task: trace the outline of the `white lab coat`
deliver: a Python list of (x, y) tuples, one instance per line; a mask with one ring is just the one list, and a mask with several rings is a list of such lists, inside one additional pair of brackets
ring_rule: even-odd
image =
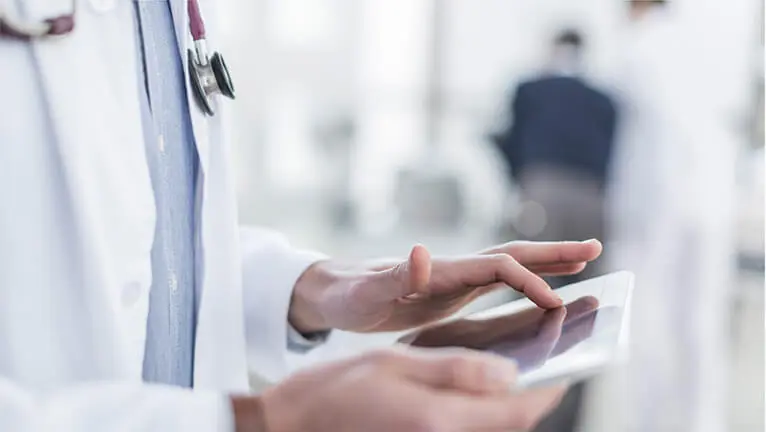
[[(224, 393), (248, 391), (248, 366), (273, 380), (286, 374), (287, 312), (293, 285), (299, 276), (319, 256), (294, 251), (276, 235), (239, 228), (230, 153), (222, 123), (228, 103), (219, 104), (217, 117), (205, 117), (195, 105), (190, 108), (200, 158), (198, 250), (199, 309), (195, 351), (194, 392), (141, 383), (141, 373), (151, 275), (150, 256), (156, 214), (141, 129), (132, 8), (130, 0), (77, 0), (76, 32), (65, 37), (31, 43), (0, 39), (0, 79), (3, 88), (0, 107), (0, 410), (0, 430), (162, 430), (230, 430), (231, 418)], [(70, 0), (2, 0), (1, 4), (15, 15), (37, 20), (68, 11)], [(171, 0), (176, 32), (182, 54), (190, 43), (185, 0)], [(214, 0), (201, 0), (211, 45), (215, 46)]]
[(691, 431), (722, 431), (725, 426), (725, 381), (727, 342), (727, 292), (732, 282), (734, 256), (732, 211), (734, 207), (736, 144), (725, 130), (725, 112), (715, 91), (725, 85), (725, 75), (714, 74), (704, 62), (710, 54), (703, 40), (674, 21), (674, 14), (658, 12), (633, 25), (622, 51), (626, 55), (618, 82), (620, 91), (622, 128), (616, 147), (608, 203), (611, 228), (606, 250), (613, 268), (630, 268), (637, 273), (632, 331), (633, 347), (630, 374), (633, 416), (630, 424), (614, 430)]

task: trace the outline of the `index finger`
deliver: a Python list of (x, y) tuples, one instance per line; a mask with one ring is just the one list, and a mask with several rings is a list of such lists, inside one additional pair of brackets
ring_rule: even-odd
[(522, 265), (514, 259), (505, 255), (494, 255), (500, 258), (504, 257), (507, 259), (494, 259), (497, 266), (495, 270), (498, 280), (507, 284), (516, 290), (522, 293), (538, 306), (545, 309), (550, 309), (562, 306), (563, 302), (562, 300), (543, 279)]
[(590, 262), (599, 257), (603, 249), (602, 243), (595, 239), (582, 242), (513, 242), (484, 251), (483, 254), (493, 254), (504, 253), (510, 255), (520, 263), (525, 266), (546, 264)]
[(447, 294), (452, 293), (458, 288), (469, 287), (476, 288), (492, 286), (497, 283), (505, 284), (526, 295), (529, 299), (542, 308), (551, 309), (562, 305), (562, 300), (541, 277), (534, 273), (507, 254), (497, 254), (495, 255), (475, 256), (467, 258), (435, 261), (433, 265), (433, 275), (444, 280), (459, 281), (459, 284), (435, 284), (431, 286), (432, 294)]

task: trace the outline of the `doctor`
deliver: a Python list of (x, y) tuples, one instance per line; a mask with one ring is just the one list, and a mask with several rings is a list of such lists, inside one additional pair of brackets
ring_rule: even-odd
[(725, 127), (733, 81), (724, 71), (729, 71), (719, 34), (684, 24), (682, 11), (691, 16), (699, 4), (678, 2), (659, 0), (635, 0), (628, 3), (631, 20), (620, 82), (625, 113), (621, 137), (616, 147), (609, 203), (611, 216), (610, 257), (615, 268), (634, 268), (637, 278), (634, 305), (630, 378), (632, 400), (628, 405), (636, 411), (631, 424), (613, 429), (630, 430), (715, 432), (727, 430), (726, 409), (729, 292), (735, 269), (735, 248), (733, 235), (737, 145)]
[[(560, 306), (560, 301), (539, 276), (577, 273), (602, 252), (598, 241), (547, 244), (511, 243), (461, 258), (431, 258), (425, 247), (415, 246), (406, 260), (388, 262), (343, 263), (293, 249), (273, 233), (238, 226), (234, 185), (223, 121), (231, 103), (214, 94), (208, 107), (195, 98), (187, 65), (204, 54), (192, 40), (186, 0), (75, 0), (75, 8), (66, 0), (1, 0), (0, 5), (0, 82), (4, 82), (0, 115), (0, 338), (0, 430), (224, 430), (286, 432), (311, 431), (505, 430), (529, 428), (560, 398), (561, 388), (511, 393), (514, 367), (495, 357), (458, 352), (434, 354), (398, 350), (382, 351), (307, 370), (291, 377), (285, 354), (319, 349), (331, 328), (368, 332), (408, 329), (450, 315), (471, 300), (504, 283), (512, 286), (546, 309)], [(249, 368), (280, 383), (261, 396), (247, 396)], [(42, 23), (51, 18), (53, 38), (24, 37), (22, 23)], [(212, 49), (215, 27), (213, 1), (200, 0)]]

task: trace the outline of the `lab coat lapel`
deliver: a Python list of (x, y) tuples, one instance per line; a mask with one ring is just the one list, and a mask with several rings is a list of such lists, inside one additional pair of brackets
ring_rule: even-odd
[[(235, 189), (228, 165), (228, 155), (223, 141), (222, 106), (215, 107), (218, 115), (212, 118), (205, 115), (196, 104), (189, 82), (186, 51), (193, 45), (188, 27), (187, 0), (170, 0), (176, 34), (183, 63), (191, 118), (202, 171), (200, 184), (202, 188), (199, 200), (201, 221), (198, 230), (199, 251), (198, 290), (199, 306), (195, 350), (195, 363), (194, 382), (195, 388), (234, 391), (247, 391), (247, 386), (241, 282), (241, 271)], [(215, 148), (211, 149), (210, 142), (215, 143)]]
[(206, 173), (209, 166), (209, 141), (208, 120), (196, 104), (189, 81), (187, 54), (187, 50), (193, 47), (193, 44), (189, 30), (189, 22), (187, 10), (187, 0), (171, 0), (172, 13), (179, 52), (182, 61), (189, 108), (197, 150), (199, 155), (200, 163), (203, 173)]

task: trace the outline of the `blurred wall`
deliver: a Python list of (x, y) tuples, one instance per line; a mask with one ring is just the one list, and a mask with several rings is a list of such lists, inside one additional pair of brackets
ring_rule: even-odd
[[(611, 0), (484, 0), (477, 2), (458, 0), (221, 0), (227, 21), (227, 54), (238, 86), (234, 138), (243, 221), (277, 227), (304, 245), (327, 248), (337, 239), (328, 227), (334, 223), (327, 205), (346, 193), (353, 201), (361, 224), (352, 229), (380, 235), (397, 230), (393, 203), (400, 169), (409, 166), (437, 165), (459, 178), (464, 194), (468, 225), (487, 229), (500, 214), (509, 191), (501, 165), (484, 135), (501, 120), (510, 86), (520, 78), (535, 71), (546, 54), (551, 34), (562, 25), (582, 27), (588, 36), (587, 66), (595, 80), (608, 78), (612, 60), (620, 47), (620, 35), (625, 26), (624, 3)], [(754, 29), (751, 25), (759, 0), (732, 0), (723, 5), (713, 0), (680, 0), (674, 4), (682, 15), (681, 25), (700, 39), (700, 52), (709, 54), (709, 64), (700, 74), (726, 69), (725, 83), (710, 84), (710, 97), (720, 101), (733, 130), (743, 123), (752, 89), (747, 85), (752, 67)], [(434, 17), (440, 17), (440, 26), (434, 27)], [(437, 134), (429, 129), (435, 122)]]

